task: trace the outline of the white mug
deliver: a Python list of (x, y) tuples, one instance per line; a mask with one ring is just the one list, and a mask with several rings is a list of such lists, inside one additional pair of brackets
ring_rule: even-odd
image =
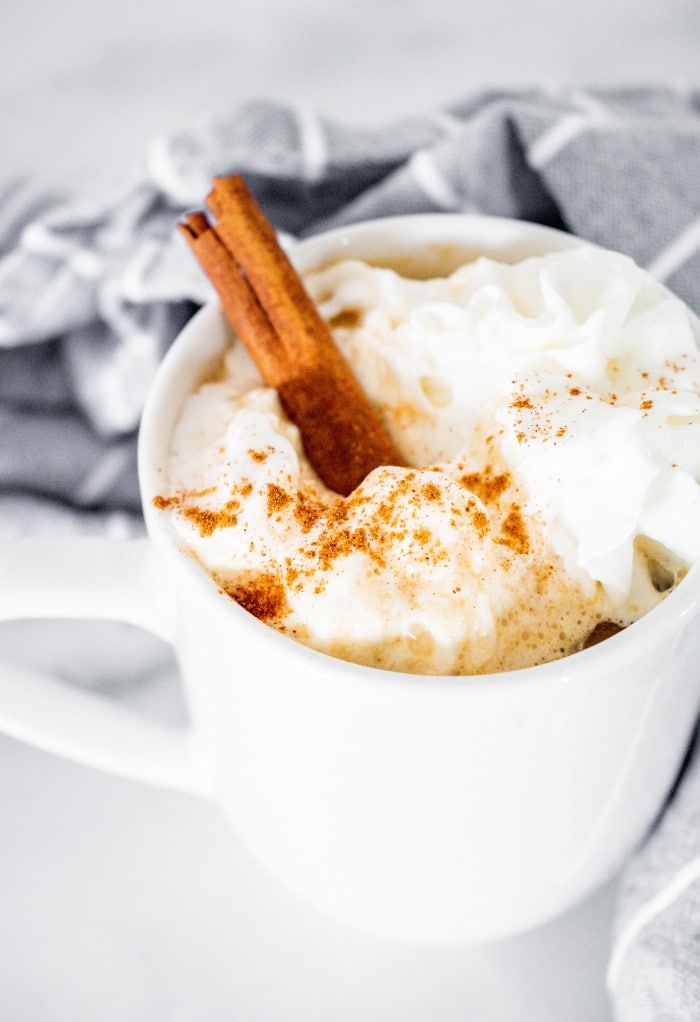
[[(98, 767), (153, 783), (199, 793), (218, 802), (239, 836), (280, 881), (326, 914), (378, 935), (421, 941), (481, 941), (521, 932), (562, 912), (615, 874), (655, 819), (679, 770), (700, 706), (700, 564), (656, 609), (612, 639), (559, 661), (499, 675), (474, 677), (421, 677), (368, 668), (330, 658), (277, 633), (219, 594), (216, 586), (191, 558), (182, 554), (153, 505), (177, 412), (207, 363), (230, 341), (229, 329), (216, 302), (198, 312), (164, 358), (144, 412), (139, 441), (140, 480), (148, 537), (124, 542), (92, 538), (20, 541), (0, 546), (0, 618), (41, 617), (113, 618), (138, 624), (175, 644), (191, 721), (185, 733), (158, 727), (86, 692), (22, 672), (0, 679), (0, 728), (10, 734)], [(354, 256), (434, 273), (480, 253), (509, 261), (577, 244), (569, 235), (510, 220), (447, 214), (400, 217), (344, 228), (301, 242), (292, 257), (302, 271), (340, 256)]]

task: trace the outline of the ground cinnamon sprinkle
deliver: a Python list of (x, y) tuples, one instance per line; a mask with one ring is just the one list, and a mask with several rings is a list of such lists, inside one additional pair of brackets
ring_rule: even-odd
[(424, 498), (430, 501), (436, 501), (440, 500), (441, 494), (440, 488), (434, 483), (426, 483), (422, 489), (422, 494)]
[[(386, 563), (380, 545), (376, 543), (377, 536), (370, 537), (368, 530), (364, 527), (353, 529), (346, 527), (326, 533), (318, 547), (319, 567), (323, 570), (329, 570), (337, 558), (349, 556), (353, 552), (358, 551), (366, 554), (376, 563), (383, 567)], [(371, 542), (372, 537), (376, 542)]]
[(466, 474), (460, 477), (459, 481), (464, 487), (477, 496), (486, 504), (496, 501), (508, 488), (511, 484), (511, 477), (509, 473), (502, 473), (494, 474), (491, 466), (489, 465), (480, 473), (475, 472)]
[[(436, 566), (449, 554), (437, 535), (424, 522), (423, 512), (431, 504), (444, 502), (445, 490), (431, 477), (424, 478), (414, 470), (404, 470), (393, 478), (383, 500), (377, 505), (361, 488), (347, 497), (338, 497), (328, 502), (307, 489), (293, 490), (268, 481), (262, 491), (267, 517), (299, 526), (297, 549), (279, 567), (261, 566), (260, 573), (237, 580), (231, 577), (218, 581), (224, 593), (261, 621), (281, 627), (281, 620), (290, 613), (292, 594), (311, 586), (310, 591), (322, 593), (339, 560), (359, 553), (371, 563), (376, 574), (387, 569), (400, 544), (409, 544), (413, 556)], [(460, 519), (465, 510), (480, 542), (492, 535), (496, 542), (518, 554), (527, 553), (531, 546), (518, 503), (504, 503), (504, 494), (514, 485), (510, 473), (497, 471), (488, 463), (482, 470), (464, 473), (457, 481), (474, 495), (465, 503), (450, 501), (453, 527), (460, 530)], [(157, 508), (174, 507), (206, 538), (219, 529), (240, 525), (244, 498), (257, 492), (250, 480), (244, 480), (224, 507), (205, 507), (194, 499), (195, 491), (154, 499)], [(265, 451), (250, 451), (252, 457), (266, 458)]]
[(294, 508), (294, 514), (295, 518), (302, 528), (302, 532), (306, 534), (310, 531), (319, 519), (326, 511), (326, 507), (322, 502), (308, 498), (300, 492), (297, 497), (297, 501)]
[(246, 610), (260, 620), (269, 623), (286, 615), (289, 611), (284, 584), (278, 576), (268, 573), (262, 573), (255, 577), (237, 585), (223, 587), (223, 592), (238, 603)]
[[(155, 496), (152, 501), (154, 507), (160, 510), (164, 510), (182, 503), (184, 496), (183, 494), (175, 494), (168, 497), (160, 495)], [(214, 492), (215, 487), (206, 487), (208, 488), (197, 490), (187, 491), (185, 495), (189, 498), (199, 498)]]
[(269, 517), (275, 514), (279, 514), (290, 503), (292, 499), (288, 492), (275, 483), (268, 483), (267, 488), (267, 513)]
[(495, 541), (508, 547), (518, 554), (528, 554), (530, 547), (529, 536), (519, 504), (513, 503), (508, 514), (501, 524), (501, 535)]
[(482, 539), (490, 532), (490, 522), (487, 514), (482, 509), (477, 506), (476, 502), (472, 500), (467, 504), (467, 509), (470, 513), (472, 522), (480, 537)]
[(218, 513), (212, 510), (199, 508), (195, 506), (182, 508), (183, 515), (196, 526), (202, 536), (209, 536), (214, 532), (218, 524)]
[(182, 514), (195, 525), (203, 537), (211, 535), (217, 529), (236, 526), (238, 522), (236, 511), (240, 509), (238, 501), (230, 501), (221, 510), (215, 510), (199, 507), (195, 505), (186, 506), (182, 508)]
[(376, 519), (380, 521), (387, 527), (395, 516), (395, 510), (390, 503), (384, 501), (376, 508)]
[(414, 531), (413, 535), (415, 540), (419, 545), (424, 547), (428, 545), (432, 538), (432, 532), (426, 527), (422, 527)]
[(178, 497), (166, 497), (158, 495), (153, 498), (152, 504), (156, 508), (162, 510), (168, 509), (178, 502)]

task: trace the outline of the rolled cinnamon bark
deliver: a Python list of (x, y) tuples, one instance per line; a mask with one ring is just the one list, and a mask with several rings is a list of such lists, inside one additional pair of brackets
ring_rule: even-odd
[(213, 225), (203, 213), (191, 213), (179, 227), (219, 295), (223, 309), (259, 369), (265, 383), (277, 389), (288, 417), (298, 426), (309, 461), (326, 486), (344, 496), (352, 492), (373, 469), (381, 465), (400, 465), (404, 462), (336, 344), (327, 325), (306, 290), (302, 280), (277, 241), (275, 233), (240, 175), (216, 179), (206, 202), (217, 220)]

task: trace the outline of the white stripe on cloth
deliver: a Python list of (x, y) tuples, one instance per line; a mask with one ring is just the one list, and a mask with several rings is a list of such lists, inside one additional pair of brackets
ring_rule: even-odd
[(45, 197), (39, 187), (32, 182), (22, 180), (18, 180), (5, 189), (0, 189), (0, 240), (6, 234), (18, 227), (32, 215)]
[(100, 502), (106, 495), (112, 486), (125, 471), (132, 456), (130, 445), (126, 444), (121, 444), (106, 451), (87, 474), (79, 485), (75, 498), (79, 505), (91, 505)]
[(617, 985), (624, 960), (632, 944), (639, 934), (650, 922), (672, 906), (685, 891), (694, 883), (700, 880), (700, 855), (682, 867), (667, 884), (635, 912), (619, 935), (612, 949), (607, 976), (607, 987), (612, 994)]
[(305, 178), (309, 181), (316, 181), (320, 180), (327, 165), (328, 153), (325, 133), (321, 119), (315, 110), (305, 105), (299, 105), (294, 108), (294, 112), (299, 129), (301, 149), (305, 170)]
[(463, 204), (461, 197), (453, 187), (436, 163), (433, 153), (426, 148), (415, 152), (409, 161), (409, 168), (414, 178), (428, 198), (440, 208), (451, 211), (460, 209)]
[(593, 97), (578, 90), (571, 98), (580, 107), (579, 111), (566, 113), (542, 133), (530, 146), (528, 152), (528, 163), (535, 169), (541, 169), (556, 155), (570, 144), (575, 138), (589, 130), (613, 123), (613, 118), (609, 111)]
[(647, 269), (650, 274), (660, 281), (666, 281), (691, 257), (695, 254), (700, 247), (700, 216), (687, 226), (672, 242), (659, 252), (655, 258), (647, 265)]
[[(39, 225), (31, 225), (22, 232), (23, 243), (28, 237), (30, 244), (25, 245), (26, 251), (32, 254), (44, 255), (61, 263), (61, 258), (65, 257), (64, 263), (55, 267), (52, 275), (37, 291), (36, 298), (32, 305), (29, 322), (25, 324), (24, 331), (33, 335), (55, 332), (55, 321), (60, 320), (64, 309), (70, 309), (75, 302), (77, 291), (76, 282), (93, 282), (104, 275), (104, 264), (98, 255), (80, 247), (71, 250), (69, 246), (34, 245), (39, 235), (49, 240), (52, 236)], [(17, 342), (17, 325), (0, 312), (0, 348), (16, 346)], [(10, 258), (19, 258), (16, 251)], [(29, 265), (28, 270), (30, 274), (33, 268)]]
[(182, 158), (172, 140), (166, 136), (157, 136), (148, 145), (146, 160), (149, 177), (169, 197), (184, 207), (195, 207), (201, 204), (205, 195), (210, 191), (212, 182), (206, 159), (198, 160), (199, 154), (190, 157), (182, 167)]
[(73, 237), (65, 238), (38, 221), (26, 226), (22, 232), (21, 238), (22, 246), (26, 251), (63, 262), (68, 269), (81, 279), (90, 280), (98, 279), (103, 273), (105, 266), (104, 261), (98, 253), (83, 246)]

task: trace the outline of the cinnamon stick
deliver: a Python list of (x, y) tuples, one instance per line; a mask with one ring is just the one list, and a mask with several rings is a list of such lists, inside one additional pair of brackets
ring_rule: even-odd
[(334, 341), (330, 330), (306, 290), (301, 278), (278, 243), (274, 230), (240, 175), (216, 179), (206, 202), (216, 219), (214, 224), (201, 212), (190, 214), (179, 227), (219, 295), (223, 309), (256, 364), (265, 383), (277, 389), (287, 415), (298, 427), (310, 462), (323, 482), (331, 489), (345, 496), (352, 492), (374, 467), (404, 462), (385, 431), (375, 411)]
[(284, 350), (277, 335), (251, 287), (241, 273), (225, 246), (202, 213), (192, 213), (179, 225), (218, 294), (223, 308), (230, 322), (250, 352), (266, 383), (276, 388), (283, 380), (282, 367), (285, 359)]

